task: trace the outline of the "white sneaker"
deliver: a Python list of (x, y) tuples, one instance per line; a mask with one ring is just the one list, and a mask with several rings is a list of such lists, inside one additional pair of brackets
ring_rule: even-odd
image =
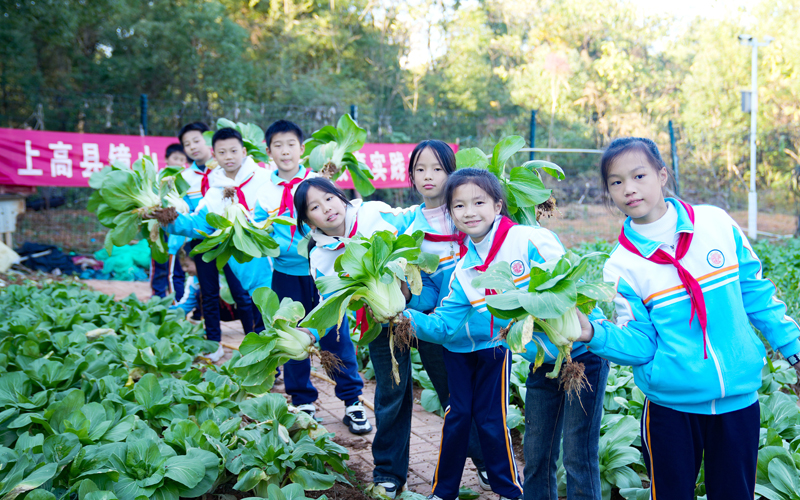
[(486, 470), (477, 469), (477, 475), (480, 488), (485, 491), (491, 491), (491, 487), (489, 483), (488, 476)]
[(372, 427), (366, 416), (366, 413), (363, 405), (361, 401), (358, 401), (352, 405), (346, 407), (345, 411), (345, 415), (343, 419), (343, 423), (348, 426), (351, 433), (358, 435), (368, 433), (372, 430)]
[(426, 496), (427, 500), (444, 500), (439, 497), (435, 495), (432, 494), (427, 497)]
[(407, 483), (402, 486), (403, 487), (398, 487), (395, 483), (391, 482), (378, 482), (380, 483), (375, 483), (376, 485), (384, 488), (385, 494), (388, 497), (392, 499), (396, 498), (397, 494), (407, 488)]
[(207, 358), (212, 362), (217, 362), (223, 357), (225, 353), (224, 349), (221, 344), (218, 343), (218, 347), (216, 351), (212, 353), (203, 354), (203, 357)]
[(302, 411), (306, 413), (313, 419), (315, 418), (315, 414), (316, 410), (314, 405), (309, 403), (310, 404), (306, 404), (298, 405), (296, 408), (300, 411)]

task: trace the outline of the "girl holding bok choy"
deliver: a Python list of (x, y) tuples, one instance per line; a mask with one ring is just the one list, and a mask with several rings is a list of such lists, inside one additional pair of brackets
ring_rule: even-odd
[[(693, 499), (696, 479), (702, 463), (708, 499), (752, 499), (755, 494), (777, 499), (775, 491), (756, 483), (756, 476), (768, 472), (761, 469), (759, 447), (761, 424), (758, 392), (762, 384), (762, 369), (767, 362), (765, 346), (753, 327), (796, 368), (800, 366), (800, 328), (786, 313), (786, 305), (778, 299), (775, 286), (762, 276), (762, 266), (743, 231), (723, 209), (705, 205), (694, 206), (663, 194), (670, 175), (655, 143), (649, 139), (629, 137), (612, 141), (601, 158), (601, 175), (607, 196), (627, 217), (619, 236), (619, 243), (603, 267), (605, 280), (616, 284), (616, 322), (582, 320), (582, 337), (591, 351), (618, 364), (633, 366), (634, 381), (646, 396), (641, 425), (644, 461), (651, 479), (650, 499)], [(768, 470), (773, 478), (773, 460)]]
[[(269, 173), (254, 162), (246, 153), (241, 135), (237, 130), (230, 128), (221, 128), (213, 135), (212, 142), (215, 157), (219, 165), (208, 176), (209, 187), (197, 205), (196, 210), (190, 214), (177, 214), (173, 211), (164, 210), (156, 211), (155, 217), (163, 224), (167, 233), (195, 238), (201, 235), (214, 233), (214, 228), (205, 220), (208, 213), (223, 215), (228, 210), (240, 206), (249, 213), (255, 202), (257, 192), (264, 183), (269, 182)], [(213, 272), (198, 273), (198, 279), (209, 281), (201, 284), (203, 309), (208, 339), (217, 342), (221, 341), (221, 331), (219, 327), (219, 309), (212, 307), (219, 301), (219, 289), (218, 274)], [(237, 306), (244, 331), (249, 332), (254, 330), (254, 307), (251, 299), (227, 263), (223, 269), (230, 289)], [(213, 360), (218, 360), (224, 352), (220, 344), (217, 351), (207, 356)]]
[[(355, 200), (349, 201), (341, 190), (326, 178), (318, 177), (302, 181), (294, 194), (298, 231), (302, 234), (310, 227), (309, 259), (311, 276), (317, 278), (336, 276), (335, 261), (345, 253), (345, 246), (351, 237), (362, 236), (368, 238), (381, 230), (396, 235), (405, 231), (414, 216), (414, 209), (393, 209), (383, 202)], [(372, 447), (375, 464), (373, 476), (376, 483), (387, 482), (395, 487), (384, 486), (388, 495), (396, 494), (404, 482), (408, 469), (408, 432), (398, 430), (410, 426), (410, 414), (407, 423), (399, 423), (397, 415), (397, 390), (393, 386), (390, 361), (386, 359), (389, 368), (382, 370), (376, 365), (376, 380), (375, 411), (377, 428)], [(393, 283), (377, 283), (366, 299), (372, 305), (372, 315), (361, 311), (357, 316), (362, 334), (375, 317), (383, 318), (392, 310), (391, 317), (404, 309), (405, 301), (399, 286)], [(389, 343), (387, 328), (383, 328), (375, 339), (368, 345), (374, 362), (384, 354)], [(358, 402), (358, 413), (345, 416), (345, 422), (352, 428), (354, 422), (369, 429), (365, 412)], [(340, 326), (342, 332), (347, 332), (347, 318), (345, 315)], [(332, 294), (321, 294), (321, 308)], [(316, 310), (309, 313), (304, 324), (308, 322)], [(323, 338), (336, 336), (328, 333)], [(405, 460), (401, 454), (405, 448)]]
[[(472, 419), (476, 421), (491, 488), (503, 498), (522, 498), (523, 484), (518, 475), (510, 435), (506, 423), (511, 354), (500, 336), (508, 322), (491, 316), (485, 298), (495, 292), (472, 284), (494, 262), (508, 262), (516, 287), (526, 289), (531, 278), (531, 262), (541, 264), (558, 261), (566, 252), (555, 234), (543, 228), (517, 225), (507, 217), (505, 198), (499, 180), (485, 169), (464, 168), (451, 175), (445, 187), (445, 204), (456, 228), (467, 236), (464, 242), (465, 250), (452, 273), (447, 291), (434, 312), (428, 315), (412, 310), (405, 311), (420, 339), (443, 344), (450, 391), (450, 408), (446, 410), (440, 454), (433, 480), (432, 498), (457, 499), (461, 474), (467, 454), (467, 440)], [(608, 370), (607, 364), (577, 344), (573, 345), (573, 357), (584, 364), (588, 384), (576, 398), (568, 399), (556, 380), (546, 379), (537, 365), (555, 363), (557, 349), (543, 333), (532, 331), (523, 356), (534, 362), (537, 351), (544, 353), (544, 359), (532, 364), (527, 383), (525, 456), (526, 460), (524, 498), (556, 498), (556, 467), (562, 433), (564, 438), (564, 462), (568, 477), (568, 498), (601, 498), (598, 459), (599, 432), (604, 389)]]
[[(427, 140), (418, 144), (410, 155), (408, 172), (411, 185), (423, 197), (423, 203), (414, 209), (414, 217), (405, 234), (412, 234), (416, 231), (423, 231), (425, 235), (421, 247), (422, 251), (436, 255), (439, 259), (438, 268), (432, 273), (421, 272), (423, 287), (419, 295), (412, 295), (407, 286), (403, 287), (408, 308), (427, 313), (433, 310), (438, 302), (447, 294), (449, 280), (464, 247), (464, 233), (454, 230), (444, 202), (444, 189), (448, 178), (456, 169), (456, 155), (447, 143), (437, 140)], [(395, 353), (399, 366), (401, 384), (392, 384), (391, 390), (397, 403), (390, 406), (398, 409), (394, 417), (396, 429), (406, 444), (397, 450), (397, 477), (376, 477), (375, 482), (390, 492), (405, 483), (408, 459), (411, 417), (413, 399), (410, 349), (402, 347)], [(447, 373), (444, 366), (443, 346), (414, 338), (423, 365), (435, 389), (442, 407), (448, 407), (449, 397)], [(468, 454), (476, 467), (479, 483), (482, 489), (490, 490), (486, 469), (481, 452), (476, 426), (473, 421), (470, 432)], [(376, 371), (388, 372), (390, 359), (388, 342), (382, 343), (379, 351), (376, 341), (370, 347), (370, 356)], [(471, 322), (468, 328), (475, 329), (481, 327)], [(469, 335), (466, 328), (463, 335)]]

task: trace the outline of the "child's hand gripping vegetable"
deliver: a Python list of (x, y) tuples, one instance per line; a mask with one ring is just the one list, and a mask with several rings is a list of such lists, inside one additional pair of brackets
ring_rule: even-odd
[(431, 273), (438, 267), (438, 256), (420, 251), (420, 245), (425, 235), (420, 230), (412, 235), (394, 236), (390, 231), (379, 231), (368, 239), (358, 236), (348, 240), (343, 254), (336, 259), (334, 266), (337, 275), (326, 276), (316, 280), (316, 285), (325, 299), (307, 316), (302, 325), (322, 331), (334, 325), (341, 326), (347, 310), (357, 310), (357, 322), (362, 335), (357, 344), (366, 346), (380, 334), (383, 323), (390, 322), (389, 340), (393, 359), (393, 374), (395, 381), (399, 384), (399, 372), (393, 352), (396, 343), (401, 348), (409, 346), (413, 333), (407, 319), (403, 317), (397, 328), (392, 328), (396, 318), (405, 309), (406, 301), (401, 288), (402, 281), (407, 281), (411, 292), (418, 294), (422, 286), (420, 270)]
[(145, 156), (133, 164), (132, 168), (108, 166), (92, 175), (89, 182), (94, 189), (88, 204), (88, 210), (96, 213), (101, 223), (112, 230), (106, 234), (105, 247), (110, 255), (114, 246), (124, 246), (138, 236), (148, 240), (153, 258), (160, 263), (166, 262), (168, 258), (168, 248), (164, 232), (156, 219), (155, 213), (175, 216), (179, 213), (187, 213), (189, 209), (182, 196), (189, 186), (180, 175), (182, 167), (170, 167), (158, 171), (149, 157)]
[[(597, 252), (580, 257), (569, 250), (561, 259), (540, 264), (532, 263), (528, 289), (519, 289), (515, 286), (509, 263), (499, 262), (490, 266), (485, 273), (473, 281), (473, 286), (496, 290), (502, 294), (486, 296), (487, 307), (495, 317), (512, 320), (507, 327), (501, 331), (499, 338), (506, 341), (513, 352), (526, 352), (526, 345), (532, 340), (533, 330), (537, 326), (559, 350), (553, 371), (546, 375), (550, 378), (556, 378), (561, 371), (561, 383), (570, 396), (578, 394), (586, 382), (583, 364), (571, 361), (572, 344), (580, 338), (582, 330), (577, 311), (587, 314), (593, 310), (598, 300), (608, 301), (613, 299), (615, 292), (613, 284), (604, 282), (586, 283), (580, 279), (587, 269), (589, 258), (607, 258), (608, 254)], [(545, 354), (542, 346), (537, 343), (537, 355), (534, 364), (534, 370), (543, 365)], [(564, 360), (567, 364), (561, 370)]]

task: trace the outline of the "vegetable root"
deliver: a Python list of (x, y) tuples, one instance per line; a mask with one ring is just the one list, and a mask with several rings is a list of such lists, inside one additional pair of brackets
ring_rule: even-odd
[(556, 209), (556, 199), (552, 196), (547, 200), (541, 204), (536, 207), (536, 220), (539, 221), (541, 217), (549, 218), (552, 217)]
[(320, 360), (322, 366), (326, 373), (332, 378), (335, 372), (342, 372), (344, 365), (342, 361), (336, 354), (326, 351), (319, 351), (317, 354)]
[(323, 177), (330, 179), (338, 172), (339, 169), (334, 162), (330, 162), (325, 164), (323, 168), (321, 169), (320, 174)]
[(394, 346), (401, 351), (408, 350), (416, 341), (415, 331), (409, 318), (401, 314), (392, 320), (394, 335)]
[(223, 199), (229, 199), (234, 200), (235, 198), (236, 193), (236, 189), (233, 187), (225, 187), (223, 191)]
[(580, 392), (587, 388), (591, 390), (591, 387), (585, 374), (585, 366), (583, 363), (575, 362), (570, 359), (568, 359), (561, 371), (559, 386), (565, 390), (570, 401), (577, 396), (580, 402)]
[(160, 225), (163, 226), (169, 225), (177, 219), (178, 213), (175, 207), (170, 206), (165, 208), (159, 209), (154, 211), (153, 215)]
[(497, 338), (497, 341), (500, 342), (506, 341), (509, 332), (516, 321), (516, 319), (512, 319), (507, 325), (499, 330)]

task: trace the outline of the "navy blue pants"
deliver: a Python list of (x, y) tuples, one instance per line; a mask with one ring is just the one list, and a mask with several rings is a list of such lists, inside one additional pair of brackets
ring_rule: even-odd
[(517, 470), (509, 429), (506, 424), (509, 396), (508, 392), (511, 369), (511, 352), (502, 345), (469, 353), (454, 353), (444, 348), (444, 361), (447, 372), (450, 392), (450, 403), (445, 412), (440, 453), (432, 483), (432, 493), (444, 500), (455, 500), (458, 496), (459, 488), (468, 450), (470, 429), (474, 418), (477, 429), (484, 461), (492, 490), (503, 497), (517, 498), (523, 495), (522, 481)]
[[(364, 383), (358, 372), (354, 346), (348, 334), (348, 323), (346, 319), (343, 323), (340, 337), (338, 342), (335, 328), (322, 336), (319, 343), (321, 349), (333, 353), (339, 357), (344, 366), (329, 375), (336, 382), (335, 394), (346, 406), (355, 403), (362, 392)], [(284, 384), (286, 392), (292, 397), (292, 404), (297, 405), (312, 403), (318, 399), (318, 392), (310, 380), (311, 363), (309, 358), (301, 361), (291, 360), (284, 364)], [(302, 303), (307, 315), (317, 305), (318, 295), (313, 279), (309, 276), (293, 276), (274, 270), (272, 282), (273, 290), (282, 301), (285, 296)]]
[(651, 480), (651, 497), (660, 500), (694, 500), (695, 483), (702, 463), (704, 463), (706, 492), (708, 500), (752, 500), (754, 496), (760, 427), (760, 410), (758, 401), (745, 409), (717, 415), (692, 414), (671, 409), (646, 400), (641, 425), (644, 460)]
[[(219, 273), (214, 260), (207, 262), (202, 259), (203, 254), (199, 254), (193, 257), (196, 266), (198, 283), (200, 287), (202, 310), (206, 333), (208, 340), (221, 341), (220, 314), (220, 299)], [(249, 295), (244, 289), (228, 265), (223, 268), (230, 292), (237, 306), (237, 315), (241, 322), (245, 333), (254, 331), (254, 314), (257, 310)]]
[(168, 261), (162, 264), (151, 259), (150, 278), (151, 289), (153, 295), (163, 298), (171, 293), (175, 294), (174, 303), (179, 302), (183, 296), (185, 284), (185, 274), (177, 255), (169, 255)]

